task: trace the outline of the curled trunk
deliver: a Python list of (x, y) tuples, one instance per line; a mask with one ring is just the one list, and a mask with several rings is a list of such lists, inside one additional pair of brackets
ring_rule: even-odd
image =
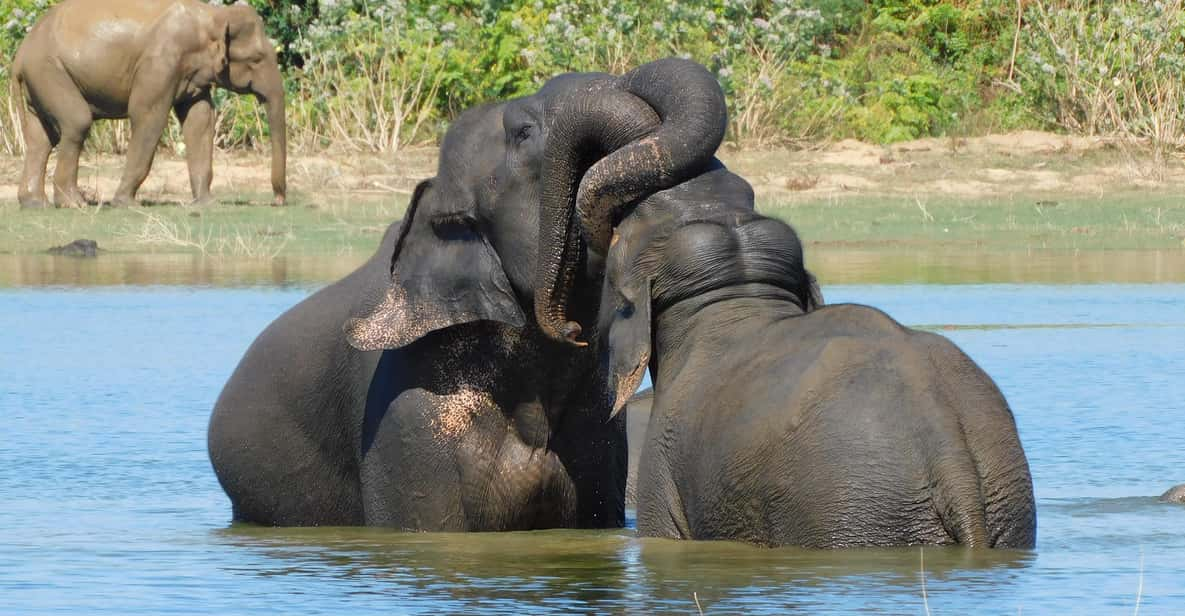
[(727, 120), (724, 96), (714, 77), (704, 67), (687, 60), (671, 58), (646, 64), (610, 82), (596, 82), (571, 94), (559, 107), (554, 118), (544, 159), (541, 193), (539, 267), (535, 293), (535, 313), (542, 330), (552, 338), (576, 343), (581, 327), (565, 318), (581, 248), (581, 226), (590, 249), (605, 255), (613, 230), (629, 205), (657, 191), (670, 188), (700, 173), (711, 161), (723, 138)]
[(277, 65), (273, 74), (271, 70), (259, 85), (252, 84), (257, 98), (264, 105), (268, 121), (271, 144), (271, 180), (275, 205), (284, 205), (286, 201), (286, 148), (287, 144), (285, 106), (283, 81)]

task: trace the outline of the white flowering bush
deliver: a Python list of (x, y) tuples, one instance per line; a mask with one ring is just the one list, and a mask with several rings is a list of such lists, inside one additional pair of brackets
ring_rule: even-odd
[[(290, 142), (296, 147), (384, 151), (437, 138), (452, 117), (475, 104), (529, 94), (554, 74), (569, 71), (622, 72), (655, 58), (676, 55), (697, 60), (714, 72), (726, 93), (730, 112), (729, 139), (737, 144), (756, 145), (850, 137), (883, 143), (944, 134), (966, 135), (1020, 128), (1056, 128), (1085, 133), (1114, 134), (1181, 148), (1182, 113), (1181, 77), (1185, 64), (1185, 0), (1052, 0), (1018, 3), (1012, 0), (570, 0), (206, 0), (214, 3), (248, 2), (262, 14), (287, 76)], [(216, 138), (221, 147), (248, 147), (264, 143), (267, 124), (254, 100), (216, 90), (219, 113)], [(31, 25), (55, 0), (0, 0), (0, 49), (11, 55)], [(16, 152), (14, 102), (8, 98), (7, 65), (0, 62), (0, 94), (9, 113), (0, 129), (0, 149)], [(88, 146), (118, 150), (126, 133), (117, 123), (97, 123)], [(177, 139), (175, 126), (166, 135), (166, 145)]]
[(1101, 3), (1084, 0), (1067, 0), (1051, 7), (1034, 2), (1025, 14), (1030, 26), (1023, 31), (1024, 52), (1019, 59), (1019, 84), (1028, 97), (1028, 104), (1044, 112), (1046, 121), (1079, 133), (1126, 136), (1150, 141), (1159, 149), (1185, 147), (1185, 90), (1185, 7), (1182, 0), (1124, 1)]

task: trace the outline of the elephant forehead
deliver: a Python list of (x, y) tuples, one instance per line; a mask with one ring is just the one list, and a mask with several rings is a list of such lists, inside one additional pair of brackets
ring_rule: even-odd
[(739, 216), (730, 216), (725, 220), (695, 222), (681, 226), (665, 241), (658, 243), (656, 255), (654, 250), (642, 260), (653, 260), (654, 297), (655, 303), (665, 303), (724, 286), (746, 283), (761, 282), (793, 289), (804, 280), (801, 246), (792, 229), (779, 221), (761, 217), (745, 216), (746, 222)]
[(481, 106), (467, 111), (457, 118), (446, 133), (441, 145), (437, 176), (441, 185), (474, 185), (474, 178), (489, 176), (500, 161), (503, 150), (502, 125), (506, 104), (501, 103)]

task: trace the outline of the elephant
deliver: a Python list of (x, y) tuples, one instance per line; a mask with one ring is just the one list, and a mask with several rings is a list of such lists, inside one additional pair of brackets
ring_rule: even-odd
[(1181, 484), (1171, 488), (1160, 496), (1159, 500), (1163, 502), (1170, 503), (1185, 504), (1185, 484)]
[[(1037, 525), (1032, 481), (1011, 410), (992, 379), (946, 337), (908, 329), (874, 307), (852, 304), (825, 305), (803, 262), (802, 242), (789, 224), (756, 213), (749, 184), (716, 162), (669, 188), (636, 201), (616, 184), (632, 182), (648, 152), (632, 152), (628, 164), (614, 166), (609, 159), (572, 168), (570, 153), (599, 131), (599, 107), (621, 109), (629, 93), (610, 92), (557, 109), (555, 125), (565, 127), (564, 136), (550, 139), (544, 157), (540, 212), (541, 229), (535, 311), (542, 331), (557, 341), (602, 348), (615, 413), (649, 370), (655, 388), (637, 479), (637, 528), (640, 535), (671, 538), (737, 540), (761, 545), (824, 548), (958, 543), (973, 547), (1032, 548)], [(586, 342), (575, 298), (586, 291), (572, 274), (581, 254), (602, 251), (605, 263), (597, 316)], [(707, 99), (721, 107), (695, 112), (722, 123), (723, 95)], [(654, 124), (649, 135), (661, 134), (667, 126)]]
[(284, 85), (273, 44), (268, 40), (261, 17), (249, 5), (219, 6), (193, 0), (66, 0), (50, 8), (33, 27), (15, 54), (12, 70), (13, 99), (27, 102), (17, 105), (26, 146), (26, 156), (17, 196), (22, 208), (46, 208), (45, 173), (50, 150), (58, 146), (58, 159), (53, 181), (56, 207), (78, 207), (87, 205), (77, 186), (78, 160), (93, 120), (129, 118), (132, 126), (127, 161), (119, 185), (110, 203), (115, 206), (135, 205), (135, 193), (148, 175), (171, 109), (182, 125), (191, 190), (196, 205), (210, 201), (215, 114), (210, 91), (213, 85), (241, 94), (252, 94), (265, 106), (271, 138), (271, 179), (275, 206), (286, 202), (286, 131)]
[[(209, 454), (218, 479), (230, 499), (234, 520), (269, 525), (368, 525), (420, 531), (484, 531), (563, 527), (602, 528), (623, 525), (627, 458), (624, 418), (609, 418), (611, 399), (601, 349), (553, 341), (540, 330), (533, 312), (542, 154), (556, 128), (552, 111), (568, 97), (593, 96), (634, 80), (652, 81), (650, 96), (658, 100), (661, 84), (680, 84), (686, 62), (672, 59), (644, 65), (620, 77), (596, 73), (557, 75), (533, 95), (467, 110), (453, 122), (442, 141), (437, 175), (417, 185), (403, 221), (362, 269), (297, 305), (266, 329), (252, 345), (228, 381), (214, 408), (208, 433)], [(642, 117), (647, 126), (670, 101), (638, 102), (620, 119), (600, 117), (607, 138), (579, 153), (590, 161), (636, 139)], [(577, 288), (594, 289), (588, 281), (602, 279), (603, 261), (590, 254), (569, 271)], [(684, 165), (702, 165), (719, 143), (703, 143), (667, 168), (672, 175), (685, 174)], [(571, 295), (583, 306), (594, 306), (600, 288)], [(575, 310), (583, 318), (593, 318), (594, 309)], [(666, 118), (678, 130), (684, 117)]]

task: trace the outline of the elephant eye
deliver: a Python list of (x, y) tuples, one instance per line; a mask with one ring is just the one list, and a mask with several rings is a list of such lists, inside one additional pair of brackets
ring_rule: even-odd
[(514, 140), (516, 146), (521, 144), (528, 139), (529, 139), (532, 133), (533, 125), (527, 124), (518, 129), (519, 130), (515, 133)]
[(432, 217), (430, 223), (433, 229), (438, 235), (447, 236), (463, 233), (475, 232), (477, 227), (477, 222), (475, 216), (470, 212), (448, 212), (446, 213), (439, 213)]
[(627, 319), (632, 317), (635, 311), (634, 303), (630, 302), (626, 302), (619, 310), (619, 314), (621, 318)]

